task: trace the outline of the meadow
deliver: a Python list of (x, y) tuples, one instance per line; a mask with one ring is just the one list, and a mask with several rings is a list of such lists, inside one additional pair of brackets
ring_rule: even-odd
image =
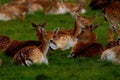
[[(0, 80), (120, 80), (120, 65), (105, 61), (102, 62), (98, 61), (99, 57), (88, 58), (84, 58), (84, 57), (72, 59), (73, 58), (67, 58), (67, 55), (70, 54), (71, 49), (63, 51), (59, 50), (56, 51), (50, 50), (47, 56), (49, 63), (49, 65), (41, 64), (43, 65), (33, 65), (29, 67), (17, 65), (13, 64), (13, 62), (12, 58), (4, 55), (4, 53), (0, 52), (0, 56), (3, 62), (2, 66), (0, 66)], [(45, 15), (43, 11), (39, 11), (32, 14), (27, 14), (25, 18), (25, 20), (21, 21), (21, 20), (1, 21), (0, 22), (0, 34), (2, 34), (10, 36), (11, 39), (22, 40), (37, 40), (37, 38), (31, 24), (33, 22), (37, 24), (40, 24), (45, 21), (47, 22), (46, 28), (44, 29), (53, 31), (52, 30), (57, 27), (68, 29), (72, 29), (74, 25), (74, 20), (71, 16), (70, 14), (58, 15)], [(107, 42), (107, 40), (106, 33), (109, 27), (109, 24), (106, 22), (105, 21), (101, 10), (97, 10), (95, 11), (91, 10), (91, 8), (87, 6), (87, 13), (81, 16), (94, 17), (92, 16), (96, 15), (96, 18), (94, 22), (95, 24), (99, 24), (99, 26), (95, 31), (95, 32), (97, 36), (97, 42), (100, 43), (105, 46)], [(2, 3), (4, 3), (8, 1), (9, 0), (2, 0)]]

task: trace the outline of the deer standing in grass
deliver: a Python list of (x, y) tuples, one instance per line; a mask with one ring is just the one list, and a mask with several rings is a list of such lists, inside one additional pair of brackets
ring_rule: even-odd
[(114, 35), (114, 34), (117, 35), (118, 41), (120, 37), (120, 32), (119, 34), (120, 30), (119, 32), (120, 28), (119, 30), (120, 24), (120, 14), (119, 16), (120, 12), (120, 1), (118, 0), (91, 0), (90, 5), (92, 8), (93, 9), (101, 9), (102, 7), (103, 11), (103, 12), (105, 20), (109, 22), (110, 26), (110, 27), (107, 33), (108, 42), (114, 41), (115, 40)]
[(49, 47), (49, 42), (50, 38), (44, 30), (44, 27), (43, 29), (44, 26), (40, 26), (39, 24), (39, 26), (35, 24), (32, 24), (36, 32), (36, 34), (38, 37), (40, 43), (38, 47), (34, 46), (28, 46), (21, 48), (23, 49), (18, 50), (18, 51), (14, 57), (13, 59), (16, 64), (23, 64), (29, 66), (29, 65), (34, 63), (35, 64), (39, 64), (43, 63), (48, 64), (48, 61), (46, 57)]

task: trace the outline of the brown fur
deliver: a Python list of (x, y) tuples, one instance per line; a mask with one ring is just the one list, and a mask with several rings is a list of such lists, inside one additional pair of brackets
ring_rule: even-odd
[(99, 43), (91, 42), (86, 43), (81, 41), (77, 42), (79, 43), (76, 43), (72, 49), (70, 56), (71, 55), (70, 57), (75, 57), (82, 56), (87, 57), (100, 56), (103, 51), (104, 51), (104, 47), (100, 44)]
[[(27, 65), (27, 63), (25, 62), (26, 60), (30, 60), (31, 62), (36, 63), (36, 62), (40, 64), (42, 63), (42, 61), (40, 61), (41, 58), (43, 55), (42, 55), (42, 52), (39, 50), (39, 48), (35, 46), (27, 46), (20, 49), (20, 50), (19, 49), (15, 56), (14, 56), (13, 61), (14, 61), (14, 63), (18, 65), (19, 64), (23, 63), (23, 64)], [(38, 62), (37, 61), (38, 61)]]
[(6, 54), (4, 55), (11, 56), (13, 57), (19, 49), (20, 49), (27, 46), (37, 46), (38, 47), (40, 43), (41, 45), (41, 42), (32, 40), (21, 41), (17, 40), (15, 40), (11, 41), (11, 42), (4, 52)]
[(1, 51), (5, 51), (9, 44), (10, 44), (11, 40), (8, 36), (4, 35), (0, 35), (0, 49)]
[(118, 46), (120, 45), (119, 41), (109, 41), (106, 46), (106, 49), (109, 49), (113, 47)]

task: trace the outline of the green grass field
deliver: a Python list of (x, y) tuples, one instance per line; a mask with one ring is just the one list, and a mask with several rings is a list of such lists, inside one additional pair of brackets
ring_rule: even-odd
[[(60, 51), (61, 50), (55, 51), (50, 51), (48, 57), (49, 64), (48, 66), (44, 64), (40, 65), (33, 65), (29, 67), (17, 65), (13, 64), (12, 59), (13, 58), (4, 55), (4, 53), (0, 52), (0, 56), (3, 61), (2, 67), (1, 65), (0, 68), (0, 80), (120, 80), (120, 65), (117, 65), (106, 61), (102, 62), (100, 62), (98, 61), (99, 57), (87, 58), (79, 58), (73, 59), (67, 58), (67, 56), (70, 52), (72, 50), (68, 49), (70, 50)], [(31, 22), (33, 22), (37, 24), (40, 24), (45, 21), (47, 22), (47, 24), (45, 28), (47, 30), (52, 30), (57, 27), (69, 29), (72, 29), (74, 25), (74, 20), (69, 14), (61, 15), (56, 15), (58, 16), (52, 15), (45, 15), (44, 12), (42, 12), (38, 11), (33, 14), (27, 14), (25, 19), (24, 21), (16, 20), (9, 21), (5, 22), (4, 21), (0, 21), (0, 34), (4, 34), (9, 36), (12, 38), (10, 39), (25, 40), (37, 40), (37, 38), (31, 25)], [(98, 36), (97, 41), (98, 42), (104, 45), (106, 45), (107, 41), (106, 34), (108, 27), (109, 29), (109, 24), (104, 20), (102, 12), (100, 10), (94, 11), (92, 11), (88, 6), (87, 11), (87, 13), (82, 16), (93, 17), (94, 15), (98, 15), (97, 16), (94, 22), (99, 24), (99, 26), (95, 32), (97, 35)], [(4, 3), (5, 1), (1, 2)], [(7, 1), (9, 0), (5, 0)]]

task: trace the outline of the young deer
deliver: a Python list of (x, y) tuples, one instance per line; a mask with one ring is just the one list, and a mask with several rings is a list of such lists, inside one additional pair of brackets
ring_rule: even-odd
[(39, 41), (41, 43), (38, 47), (34, 46), (28, 46), (21, 48), (23, 49), (18, 50), (17, 54), (15, 55), (13, 59), (16, 64), (23, 64), (28, 66), (33, 63), (35, 64), (39, 64), (43, 63), (48, 64), (48, 61), (46, 57), (49, 47), (49, 42), (50, 38), (44, 30), (44, 28), (42, 28), (46, 25), (42, 25), (40, 26), (39, 24), (39, 26), (35, 24), (32, 24), (36, 32), (37, 37), (38, 35)]
[(85, 0), (77, 0), (78, 4), (72, 3), (67, 3), (69, 2), (65, 3), (64, 3), (67, 8), (69, 12), (74, 12), (83, 14), (86, 13), (86, 4)]
[(120, 63), (120, 46), (114, 46), (114, 47), (107, 49), (102, 53), (100, 60), (103, 60), (101, 61), (105, 60), (110, 61), (114, 63), (118, 63), (116, 64)]
[(61, 0), (52, 0), (50, 3), (50, 4), (46, 10), (46, 12), (44, 13), (49, 14), (53, 14), (57, 15), (60, 14), (64, 14), (68, 12), (68, 9), (67, 8)]
[(52, 0), (51, 3), (51, 4), (46, 11), (46, 14), (57, 14), (55, 15), (60, 14), (64, 14), (70, 12), (84, 13), (87, 11), (85, 9), (86, 5), (86, 4), (84, 0), (78, 0), (78, 4), (70, 3), (63, 3), (63, 1), (61, 0)]
[(51, 40), (50, 47), (55, 50), (59, 49), (63, 50), (71, 48), (77, 41), (78, 40), (77, 37), (80, 32), (80, 30), (78, 26), (76, 25), (78, 25), (75, 20), (75, 25), (73, 30), (67, 31), (68, 30), (63, 30), (55, 29), (53, 35), (53, 40)]
[(25, 14), (28, 10), (25, 2), (25, 4), (19, 4), (11, 3), (7, 3), (1, 6), (0, 7), (0, 20), (8, 21), (9, 20), (19, 19), (24, 20)]

